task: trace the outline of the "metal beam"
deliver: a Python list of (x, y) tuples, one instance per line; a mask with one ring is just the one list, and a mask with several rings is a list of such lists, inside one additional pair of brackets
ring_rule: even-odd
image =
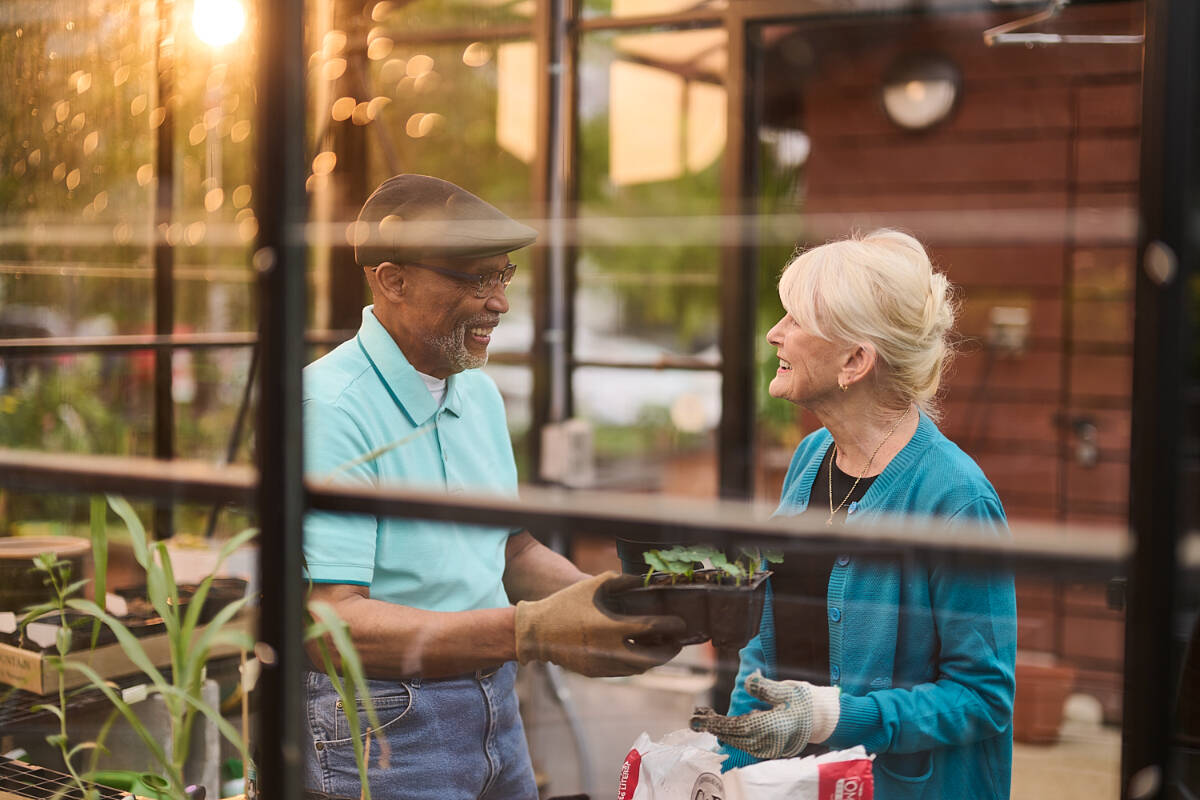
[(259, 232), (253, 264), (259, 275), (260, 373), (256, 450), (260, 480), (257, 505), (261, 551), (271, 557), (260, 559), (261, 616), (270, 623), (261, 627), (257, 652), (263, 671), (257, 688), (261, 721), (255, 738), (259, 796), (265, 800), (292, 800), (303, 795), (302, 729), (305, 723), (302, 676), (307, 660), (302, 647), (304, 611), (301, 538), (304, 509), (303, 484), (302, 371), (305, 355), (307, 244), (303, 233), (308, 211), (305, 184), (307, 174), (305, 94), (307, 88), (304, 25), (307, 16), (304, 0), (263, 0), (258, 4), (257, 137), (255, 193)]
[(744, 236), (741, 220), (748, 211), (753, 193), (748, 167), (751, 161), (747, 140), (747, 128), (751, 123), (751, 106), (748, 94), (748, 27), (743, 17), (730, 13), (725, 20), (728, 35), (729, 71), (726, 83), (727, 105), (727, 133), (722, 175), (722, 203), (724, 244), (720, 250), (720, 336), (722, 387), (722, 408), (718, 431), (718, 484), (720, 495), (726, 498), (750, 498), (754, 489), (754, 446), (755, 406), (754, 402), (755, 342), (756, 270), (751, 246)]
[(642, 541), (704, 541), (720, 544), (835, 548), (860, 554), (886, 547), (979, 567), (1018, 567), (1023, 571), (1059, 571), (1069, 567), (1073, 576), (1091, 575), (1106, 578), (1128, 558), (1131, 538), (1123, 531), (1088, 528), (1074, 532), (1059, 525), (1016, 524), (1010, 538), (975, 534), (966, 529), (932, 529), (921, 520), (887, 525), (830, 528), (819, 515), (768, 519), (771, 508), (741, 502), (601, 492), (572, 492), (554, 488), (522, 487), (521, 498), (486, 495), (448, 495), (434, 491), (393, 488), (363, 488), (312, 480), (306, 482), (308, 506), (319, 510), (518, 527), (621, 536)]
[[(987, 566), (1008, 565), (1024, 570), (1071, 568), (1073, 576), (1091, 573), (1106, 578), (1130, 556), (1132, 539), (1125, 530), (1026, 523), (1014, 524), (1010, 538), (928, 529), (918, 521), (875, 528), (829, 528), (822, 517), (768, 518), (773, 506), (745, 502), (605, 492), (579, 492), (532, 486), (523, 486), (520, 498), (491, 495), (448, 495), (441, 492), (393, 487), (372, 489), (313, 480), (305, 481), (306, 501), (312, 509), (541, 529), (557, 528), (569, 533), (618, 533), (645, 541), (678, 540), (836, 548), (855, 553), (884, 546), (969, 561)], [(217, 466), (204, 462), (177, 460), (165, 464), (155, 459), (49, 453), (0, 449), (0, 487), (47, 493), (113, 493), (140, 499), (168, 499), (177, 502), (252, 504), (259, 471), (247, 466)], [(1188, 564), (1200, 563), (1193, 553)], [(1200, 552), (1200, 544), (1188, 551)]]
[(1177, 579), (1176, 547), (1185, 528), (1184, 432), (1190, 429), (1185, 416), (1185, 392), (1189, 379), (1193, 381), (1188, 310), (1195, 290), (1190, 284), (1197, 269), (1197, 212), (1200, 207), (1200, 161), (1194, 144), (1200, 136), (1200, 89), (1196, 43), (1200, 38), (1200, 7), (1192, 0), (1148, 0), (1146, 7), (1146, 44), (1144, 61), (1139, 214), (1142, 224), (1138, 239), (1141, 267), (1136, 274), (1133, 400), (1130, 483), (1130, 518), (1138, 546), (1130, 574), (1126, 628), (1124, 718), (1122, 752), (1122, 798), (1163, 798), (1171, 796), (1169, 766), (1175, 680), (1173, 653)]
[[(155, 133), (155, 168), (156, 178), (154, 224), (156, 230), (162, 230), (171, 224), (173, 213), (175, 149), (174, 124), (175, 27), (173, 17), (174, 5), (164, 0), (159, 0), (156, 6), (158, 27), (155, 43), (155, 62), (157, 85), (157, 103), (163, 112), (163, 118)], [(154, 355), (153, 429), (154, 455), (158, 458), (168, 460), (174, 457), (173, 352), (158, 349)], [(154, 329), (157, 336), (170, 335), (174, 332), (175, 314), (174, 248), (163, 239), (158, 239), (154, 248)], [(173, 515), (170, 506), (160, 506), (155, 509), (153, 531), (157, 538), (167, 538), (173, 534)]]
[(232, 465), (219, 467), (208, 463), (182, 460), (162, 461), (158, 459), (57, 453), (22, 450), (0, 449), (0, 487), (41, 493), (108, 494), (171, 502), (226, 503), (247, 506), (253, 502), (257, 480), (257, 471), (247, 466)]
[[(185, 349), (190, 350), (232, 348), (251, 346), (258, 342), (258, 334), (249, 332), (210, 333), (161, 335), (125, 335), (82, 337), (56, 337), (0, 339), (0, 357), (12, 358), (81, 353), (112, 353), (151, 350)], [(315, 330), (306, 332), (304, 339), (307, 345), (322, 345), (339, 344), (355, 335), (355, 330)]]
[(662, 370), (721, 371), (722, 365), (720, 361), (694, 357), (682, 356), (670, 356), (664, 355), (653, 361), (631, 361), (588, 359), (572, 359), (570, 363), (572, 367), (582, 367), (628, 369)]

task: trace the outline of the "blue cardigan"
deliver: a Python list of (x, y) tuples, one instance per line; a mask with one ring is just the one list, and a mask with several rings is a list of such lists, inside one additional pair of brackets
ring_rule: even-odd
[[(878, 755), (875, 762), (875, 789), (878, 800), (917, 798), (1008, 798), (1010, 794), (1016, 626), (1015, 592), (1011, 573), (999, 570), (964, 570), (908, 557), (872, 562), (840, 555), (833, 566), (827, 596), (830, 644), (830, 684), (841, 687), (839, 722), (826, 745), (837, 750), (860, 744)], [(997, 494), (978, 466), (922, 414), (913, 438), (874, 481), (845, 523), (858, 526), (891, 512), (938, 518), (937, 527), (965, 521), (997, 535), (1007, 535), (1005, 515)], [(833, 438), (824, 428), (806, 437), (798, 446), (785, 479), (778, 515), (793, 515), (808, 509), (810, 489)], [(744, 681), (756, 668), (771, 678), (776, 675), (774, 607), (769, 594), (759, 634), (740, 652), (740, 669), (728, 713), (738, 716), (767, 706), (745, 692)], [(726, 769), (753, 763), (756, 758), (727, 746)]]

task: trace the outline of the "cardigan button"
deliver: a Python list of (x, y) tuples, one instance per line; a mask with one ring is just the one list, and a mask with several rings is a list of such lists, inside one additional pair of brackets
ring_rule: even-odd
[(846, 566), (849, 562), (851, 558), (847, 555), (839, 555), (836, 560), (836, 564), (839, 566)]
[(840, 667), (837, 665), (832, 665), (830, 671), (831, 678), (834, 683), (838, 682), (840, 679)]
[(840, 609), (836, 607), (829, 608), (829, 618), (832, 622), (836, 623), (840, 621), (841, 617)]

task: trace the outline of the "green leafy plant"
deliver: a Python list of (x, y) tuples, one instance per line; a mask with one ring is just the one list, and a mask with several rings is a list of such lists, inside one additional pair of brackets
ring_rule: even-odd
[(102, 622), (113, 632), (127, 657), (150, 679), (152, 693), (162, 696), (170, 723), (170, 753), (166, 750), (142, 723), (133, 709), (88, 665), (68, 662), (67, 667), (80, 671), (94, 687), (100, 689), (136, 733), (163, 770), (174, 796), (182, 797), (186, 784), (182, 773), (190, 749), (192, 726), (198, 714), (208, 718), (247, 761), (246, 746), (239, 732), (201, 697), (205, 665), (214, 646), (230, 643), (244, 653), (253, 649), (254, 640), (247, 632), (229, 629), (228, 625), (247, 603), (247, 597), (226, 605), (200, 630), (200, 613), (220, 566), (234, 551), (254, 538), (258, 531), (251, 528), (228, 539), (220, 550), (212, 572), (202, 580), (188, 603), (182, 606), (170, 556), (164, 541), (149, 545), (145, 529), (133, 508), (124, 498), (110, 496), (107, 503), (126, 525), (136, 561), (146, 572), (148, 599), (164, 623), (169, 643), (171, 672), (169, 681), (156, 666), (132, 632), (121, 622), (91, 600), (73, 599), (67, 605)]
[[(220, 551), (212, 572), (202, 580), (187, 604), (182, 604), (169, 553), (164, 542), (149, 543), (144, 527), (133, 508), (124, 498), (109, 496), (106, 503), (126, 524), (136, 561), (145, 570), (148, 598), (163, 623), (168, 637), (171, 672), (168, 680), (129, 628), (94, 601), (75, 596), (87, 581), (68, 583), (60, 577), (54, 577), (55, 601), (31, 609), (24, 618), (29, 621), (51, 610), (79, 612), (111, 630), (126, 656), (150, 681), (149, 693), (160, 695), (166, 707), (170, 728), (169, 750), (162, 745), (110, 683), (86, 663), (65, 659), (70, 642), (70, 628), (64, 623), (58, 632), (56, 669), (79, 672), (111, 702), (116, 714), (125, 719), (164, 773), (171, 797), (184, 798), (186, 786), (183, 771), (190, 748), (192, 728), (198, 714), (210, 720), (247, 761), (247, 749), (240, 733), (201, 697), (205, 665), (214, 646), (232, 645), (245, 654), (253, 648), (254, 640), (248, 633), (228, 627), (247, 602), (246, 597), (223, 607), (201, 630), (200, 613), (220, 566), (235, 550), (253, 539), (257, 531), (250, 529), (230, 538)], [(70, 761), (82, 749), (99, 747), (94, 741), (69, 748), (66, 736), (64, 681), (60, 680), (60, 704), (56, 711), (62, 727), (54, 742), (62, 749), (68, 769), (82, 788), (83, 779)], [(107, 539), (106, 510), (101, 503), (92, 503), (92, 537), (98, 565), (104, 565)], [(53, 568), (52, 557), (39, 556), (41, 568)]]
[(783, 559), (782, 554), (772, 551), (764, 553), (757, 549), (739, 549), (739, 556), (731, 560), (719, 549), (706, 546), (678, 546), (665, 550), (648, 550), (642, 556), (650, 568), (645, 577), (644, 585), (648, 586), (655, 572), (669, 574), (672, 585), (679, 581), (689, 582), (693, 580), (698, 565), (706, 561), (723, 574), (733, 579), (739, 586), (743, 580), (753, 578), (764, 561), (768, 563), (780, 563)]
[(22, 635), (26, 632), (28, 625), (47, 614), (56, 613), (58, 627), (55, 638), (55, 654), (47, 656), (48, 664), (59, 673), (57, 705), (46, 703), (34, 705), (30, 710), (49, 712), (59, 722), (58, 731), (45, 737), (46, 742), (60, 751), (66, 769), (83, 797), (90, 798), (95, 794), (93, 787), (85, 781), (73, 760), (83, 751), (100, 747), (96, 741), (70, 745), (67, 728), (67, 690), (62, 676), (65, 670), (65, 661), (71, 647), (72, 631), (77, 622), (70, 621), (67, 616), (68, 599), (87, 584), (87, 579), (71, 580), (71, 562), (59, 559), (54, 553), (43, 553), (33, 559), (34, 570), (45, 575), (44, 581), (52, 593), (53, 599), (25, 610), (21, 623)]

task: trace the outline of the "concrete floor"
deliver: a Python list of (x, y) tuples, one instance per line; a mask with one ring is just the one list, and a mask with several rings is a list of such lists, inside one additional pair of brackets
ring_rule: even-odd
[(1120, 728), (1089, 721), (1067, 719), (1060, 730), (1059, 742), (1051, 745), (1015, 745), (1012, 790), (1012, 800), (1061, 800), (1065, 798), (1086, 798), (1090, 800), (1106, 800), (1119, 798)]
[[(553, 687), (541, 667), (523, 668), (519, 686), (523, 715), (535, 767), (545, 787), (544, 797), (584, 792), (594, 799), (614, 797), (620, 768), (635, 738), (645, 730), (657, 741), (663, 734), (686, 726), (692, 706), (706, 703), (712, 679), (704, 670), (704, 654), (698, 651), (693, 659), (674, 663), (630, 679), (588, 679), (562, 671), (560, 685), (578, 714), (586, 743), (586, 755), (581, 759), (570, 724), (555, 697)], [(1119, 798), (1120, 729), (1102, 725), (1086, 704), (1067, 704), (1068, 715), (1075, 706), (1083, 711), (1064, 721), (1059, 741), (1051, 745), (1015, 745), (1012, 790), (1012, 800), (1059, 800), (1063, 798), (1114, 799)]]

